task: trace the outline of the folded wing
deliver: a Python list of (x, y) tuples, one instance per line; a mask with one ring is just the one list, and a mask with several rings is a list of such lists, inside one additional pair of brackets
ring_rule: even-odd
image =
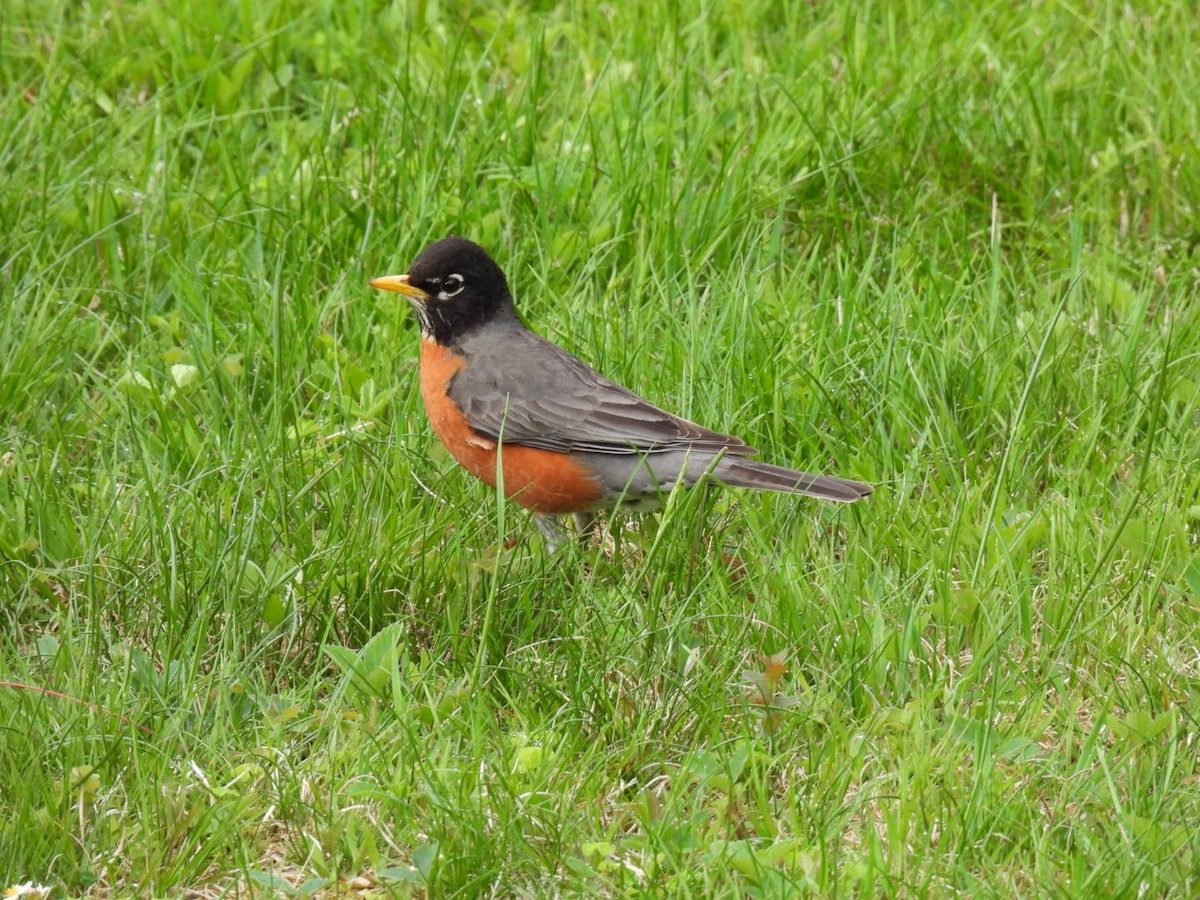
[(550, 450), (632, 454), (682, 449), (724, 451), (727, 456), (750, 456), (757, 451), (738, 438), (714, 431), (655, 407), (554, 344), (514, 323), (515, 327), (501, 342), (490, 336), (467, 347), (474, 364), (454, 375), (449, 392), (476, 431), (490, 439)]

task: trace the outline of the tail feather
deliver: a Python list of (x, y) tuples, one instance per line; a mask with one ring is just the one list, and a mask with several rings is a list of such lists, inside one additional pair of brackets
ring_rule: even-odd
[(835, 502), (849, 503), (857, 501), (872, 493), (872, 487), (866, 483), (829, 476), (806, 473), (750, 459), (725, 457), (718, 464), (713, 474), (718, 481), (729, 486), (805, 495)]

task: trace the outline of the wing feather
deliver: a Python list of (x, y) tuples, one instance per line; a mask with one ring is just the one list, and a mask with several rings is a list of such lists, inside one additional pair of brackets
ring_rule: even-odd
[(685, 449), (724, 451), (727, 455), (748, 456), (757, 452), (737, 437), (719, 433), (664, 411), (602, 375), (571, 354), (515, 322), (502, 336), (492, 333), (467, 337), (462, 346), (471, 363), (453, 377), (449, 392), (475, 430), (486, 438), (549, 450), (630, 454)]

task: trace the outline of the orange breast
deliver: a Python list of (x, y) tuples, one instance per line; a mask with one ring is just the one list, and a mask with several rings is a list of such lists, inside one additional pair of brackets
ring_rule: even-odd
[(602, 498), (603, 490), (594, 475), (573, 455), (506, 443), (499, 452), (495, 442), (475, 432), (461, 411), (448, 395), (450, 380), (467, 364), (463, 356), (426, 338), (422, 338), (420, 357), (420, 384), (423, 401), (434, 432), (458, 462), (472, 474), (494, 488), (497, 483), (498, 456), (502, 461), (504, 494), (534, 512), (556, 514), (589, 510)]

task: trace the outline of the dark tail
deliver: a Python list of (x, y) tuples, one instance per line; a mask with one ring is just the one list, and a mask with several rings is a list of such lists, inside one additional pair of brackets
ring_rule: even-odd
[(787, 493), (806, 495), (830, 501), (848, 503), (857, 501), (872, 493), (872, 487), (865, 483), (830, 476), (810, 474), (749, 459), (724, 457), (716, 466), (713, 476), (721, 483), (730, 486)]

